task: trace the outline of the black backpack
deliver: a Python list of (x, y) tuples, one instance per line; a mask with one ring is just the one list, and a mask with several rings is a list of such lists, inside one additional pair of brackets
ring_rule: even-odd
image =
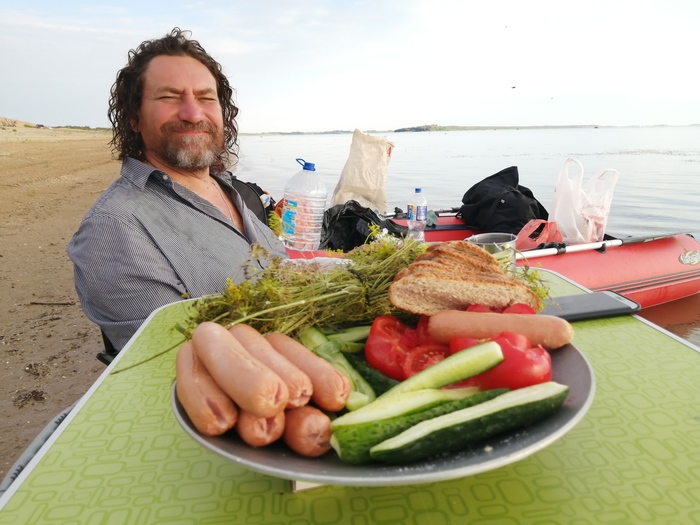
[[(232, 179), (232, 185), (241, 196), (248, 208), (252, 210), (263, 224), (269, 225), (269, 215), (274, 209), (276, 204), (275, 200), (264, 191), (260, 186), (255, 183), (247, 182), (238, 179), (234, 176)], [(262, 196), (266, 196), (267, 204), (263, 203)]]
[(512, 166), (486, 178), (471, 187), (464, 195), (462, 199), (462, 205), (456, 215), (471, 229), (488, 232), (518, 233), (526, 223), (533, 219), (548, 219), (548, 212), (534, 196), (530, 189), (520, 185), (517, 166)]

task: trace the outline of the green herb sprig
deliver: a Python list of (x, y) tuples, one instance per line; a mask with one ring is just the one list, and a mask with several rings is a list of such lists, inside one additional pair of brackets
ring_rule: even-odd
[[(407, 266), (427, 248), (424, 242), (381, 235), (377, 227), (373, 229), (371, 241), (345, 254), (334, 263), (332, 256), (324, 260), (285, 260), (273, 257), (266, 268), (255, 270), (252, 264), (245, 269), (245, 279), (237, 283), (230, 280), (227, 287), (222, 293), (201, 298), (194, 303), (194, 314), (178, 329), (188, 337), (198, 324), (205, 321), (213, 321), (228, 327), (240, 323), (249, 324), (262, 333), (278, 332), (292, 334), (308, 326), (350, 326), (369, 323), (377, 316), (388, 315), (407, 316), (389, 303), (387, 292), (396, 274)], [(265, 252), (255, 251), (256, 260), (264, 260)]]

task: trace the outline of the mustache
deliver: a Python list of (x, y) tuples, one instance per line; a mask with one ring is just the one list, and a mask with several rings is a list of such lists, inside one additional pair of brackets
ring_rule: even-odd
[(218, 129), (213, 124), (205, 122), (194, 123), (184, 122), (178, 122), (180, 123), (165, 124), (161, 127), (163, 132), (168, 132), (199, 131), (203, 131), (215, 136), (218, 134)]

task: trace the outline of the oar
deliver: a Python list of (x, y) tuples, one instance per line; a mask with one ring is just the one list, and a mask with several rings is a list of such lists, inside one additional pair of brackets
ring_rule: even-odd
[(586, 243), (571, 245), (567, 245), (561, 244), (556, 246), (530, 250), (516, 253), (516, 260), (537, 258), (540, 257), (558, 255), (562, 254), (593, 250), (605, 249), (609, 247), (615, 247), (630, 244), (643, 243), (671, 237), (682, 234), (687, 235), (687, 232), (677, 232), (675, 233), (669, 233), (651, 236), (631, 237), (623, 239), (613, 239), (590, 243)]

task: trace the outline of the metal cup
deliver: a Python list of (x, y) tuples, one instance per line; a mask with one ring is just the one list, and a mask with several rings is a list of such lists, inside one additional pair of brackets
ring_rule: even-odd
[(505, 269), (515, 269), (515, 263), (516, 243), (517, 237), (515, 234), (507, 233), (483, 233), (470, 236), (464, 240), (475, 244), (481, 247), (494, 256)]

